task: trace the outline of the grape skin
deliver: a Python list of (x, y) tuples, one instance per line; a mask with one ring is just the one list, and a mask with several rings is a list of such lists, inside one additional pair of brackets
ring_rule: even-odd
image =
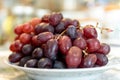
[(59, 40), (58, 42), (59, 46), (59, 48), (63, 54), (67, 54), (67, 52), (70, 48), (72, 45), (71, 39), (67, 36), (62, 36)]

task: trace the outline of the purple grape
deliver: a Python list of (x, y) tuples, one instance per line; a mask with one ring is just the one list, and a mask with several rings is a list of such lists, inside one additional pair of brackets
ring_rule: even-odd
[(68, 28), (66, 29), (66, 33), (73, 41), (77, 36), (76, 27), (73, 25), (72, 25), (68, 26)]
[(61, 13), (52, 13), (49, 18), (49, 23), (54, 26), (58, 25), (62, 19), (63, 17)]
[(32, 57), (35, 58), (40, 59), (43, 55), (43, 50), (40, 48), (35, 48), (33, 52), (32, 53)]
[(38, 68), (52, 68), (52, 61), (48, 58), (41, 58), (38, 62)]
[(35, 59), (31, 59), (27, 61), (25, 65), (26, 65), (26, 67), (32, 68), (36, 68), (37, 66), (37, 62), (39, 62)]
[(27, 57), (23, 57), (19, 62), (19, 66), (25, 67), (23, 66), (25, 65), (27, 61), (31, 59), (31, 56), (25, 56)]
[(45, 54), (44, 54), (46, 57), (51, 59), (54, 60), (56, 59), (58, 51), (58, 43), (56, 39), (51, 39), (47, 41), (45, 50)]
[(65, 24), (62, 22), (60, 22), (55, 28), (55, 32), (58, 33), (60, 33), (65, 30)]
[(21, 53), (14, 53), (10, 54), (8, 58), (11, 63), (15, 63), (20, 61), (23, 56)]
[(27, 44), (23, 46), (22, 51), (24, 55), (31, 55), (33, 50), (33, 46), (31, 44)]

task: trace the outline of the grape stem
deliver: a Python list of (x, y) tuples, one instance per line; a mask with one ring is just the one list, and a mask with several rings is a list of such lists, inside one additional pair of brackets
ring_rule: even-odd
[(102, 28), (98, 27), (98, 23), (99, 24), (97, 21), (95, 29), (96, 28), (100, 29), (102, 35), (103, 31), (104, 30), (108, 32), (110, 32), (114, 31), (109, 28), (103, 27)]
[(67, 31), (65, 30), (55, 39), (57, 40)]
[(84, 49), (83, 52), (86, 57), (88, 54)]

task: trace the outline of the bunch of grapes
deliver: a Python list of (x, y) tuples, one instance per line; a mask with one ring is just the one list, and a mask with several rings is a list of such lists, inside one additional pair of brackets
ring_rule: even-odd
[(75, 19), (63, 18), (63, 15), (60, 13), (52, 13), (50, 14), (45, 15), (41, 18), (35, 18), (28, 22), (21, 25), (16, 26), (14, 30), (16, 37), (13, 43), (11, 43), (10, 47), (9, 47), (12, 52), (12, 54), (10, 54), (8, 58), (11, 63), (18, 63), (18, 66), (33, 68), (48, 68), (52, 69), (55, 68), (59, 69), (68, 68), (88, 68), (102, 66), (106, 65), (108, 62), (107, 54), (110, 52), (110, 47), (108, 44), (104, 43), (100, 43), (100, 42), (97, 38), (98, 35), (95, 27), (91, 25), (87, 25), (83, 27), (80, 26), (79, 21)]

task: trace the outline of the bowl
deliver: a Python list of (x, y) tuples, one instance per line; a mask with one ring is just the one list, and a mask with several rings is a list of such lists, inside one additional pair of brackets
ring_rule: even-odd
[(16, 64), (11, 63), (7, 60), (5, 60), (5, 63), (12, 67), (17, 69), (20, 70), (24, 71), (28, 77), (34, 80), (93, 80), (97, 78), (100, 74), (105, 72), (106, 71), (110, 69), (114, 69), (113, 68), (115, 69), (116, 65), (114, 64), (118, 64), (118, 61), (120, 61), (120, 57), (119, 60), (117, 58), (113, 58), (113, 56), (109, 61), (109, 63), (105, 66), (101, 67), (89, 68), (73, 69), (46, 69), (30, 68), (17, 66)]

